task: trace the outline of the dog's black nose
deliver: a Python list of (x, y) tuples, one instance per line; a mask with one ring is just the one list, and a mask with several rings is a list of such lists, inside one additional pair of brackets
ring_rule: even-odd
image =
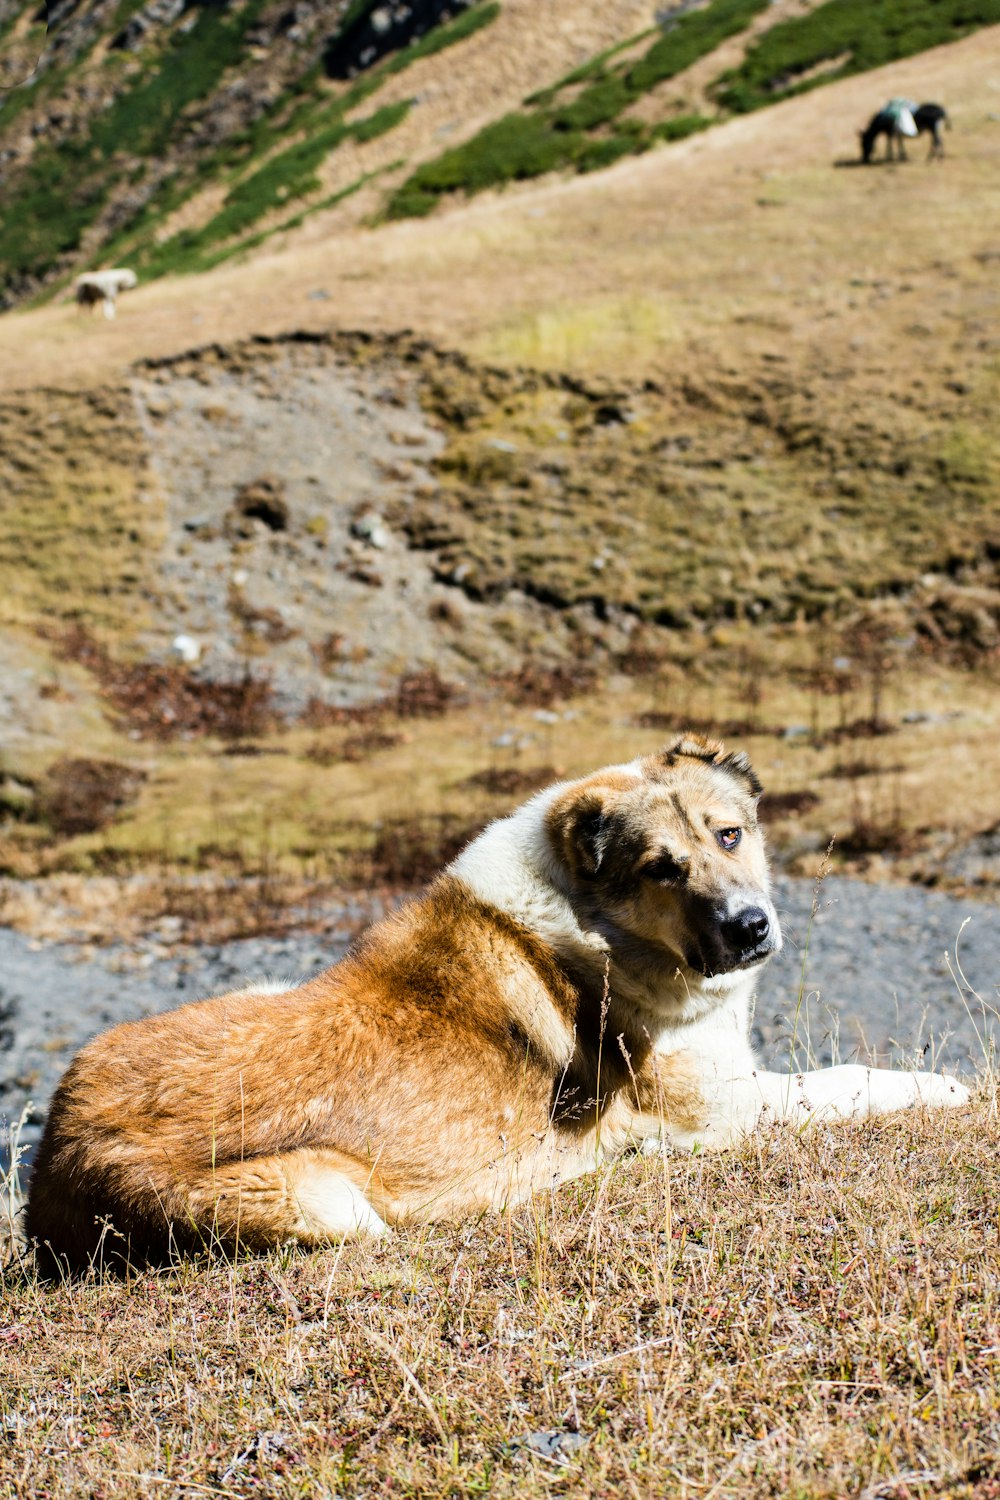
[(721, 932), (726, 943), (735, 951), (743, 951), (756, 948), (765, 941), (769, 933), (770, 925), (769, 917), (760, 907), (751, 906), (746, 908), (736, 916), (721, 923)]

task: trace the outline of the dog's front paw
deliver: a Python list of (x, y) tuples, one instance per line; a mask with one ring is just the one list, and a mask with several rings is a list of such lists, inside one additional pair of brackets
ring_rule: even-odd
[(972, 1091), (953, 1076), (945, 1074), (923, 1073), (914, 1073), (912, 1077), (916, 1088), (918, 1099), (929, 1107), (957, 1107), (967, 1104), (972, 1096)]

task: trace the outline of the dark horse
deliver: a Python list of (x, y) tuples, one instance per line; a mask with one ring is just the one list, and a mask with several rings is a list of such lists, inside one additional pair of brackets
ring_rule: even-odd
[[(874, 116), (860, 136), (863, 163), (871, 163), (876, 141), (880, 134), (886, 136), (886, 160), (892, 160), (892, 148), (895, 141), (897, 158), (901, 160), (907, 160), (903, 135), (900, 130), (896, 113), (888, 109), (882, 109)], [(934, 103), (923, 103), (913, 111), (913, 119), (918, 133), (930, 133), (931, 143), (928, 159), (942, 158), (944, 153), (942, 126), (947, 125), (950, 129), (950, 121), (944, 107)]]

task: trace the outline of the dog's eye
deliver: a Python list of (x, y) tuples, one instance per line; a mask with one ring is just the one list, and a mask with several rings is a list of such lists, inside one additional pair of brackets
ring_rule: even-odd
[(738, 827), (719, 830), (716, 835), (717, 841), (724, 850), (730, 851), (735, 849), (740, 842), (742, 835), (742, 830)]
[(659, 882), (677, 881), (683, 879), (686, 874), (686, 869), (684, 865), (667, 852), (661, 851), (643, 867), (642, 873), (646, 878)]

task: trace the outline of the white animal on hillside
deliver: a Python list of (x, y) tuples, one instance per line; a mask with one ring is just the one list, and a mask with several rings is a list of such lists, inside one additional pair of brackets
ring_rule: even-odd
[(136, 288), (138, 276), (131, 270), (124, 267), (84, 273), (76, 278), (75, 287), (76, 301), (79, 307), (93, 307), (102, 302), (105, 318), (114, 319), (117, 299), (121, 291)]

